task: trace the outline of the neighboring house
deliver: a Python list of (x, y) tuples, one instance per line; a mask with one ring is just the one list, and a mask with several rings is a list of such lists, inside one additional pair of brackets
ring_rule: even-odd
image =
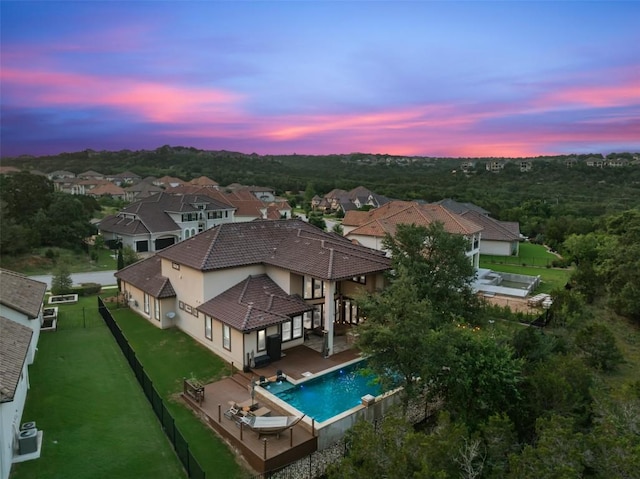
[(312, 200), (312, 208), (316, 210), (325, 211), (336, 211), (341, 210), (345, 213), (349, 211), (356, 210), (366, 206), (370, 206), (377, 208), (389, 202), (391, 200), (375, 193), (363, 186), (359, 186), (349, 191), (339, 189), (333, 189), (322, 198), (315, 196)]
[(156, 186), (163, 187), (163, 188), (176, 187), (185, 183), (186, 182), (178, 178), (168, 176), (164, 176), (157, 179), (152, 183)]
[(124, 188), (125, 193), (126, 195), (125, 200), (130, 201), (134, 201), (138, 199), (146, 198), (155, 194), (160, 193), (165, 190), (161, 188), (152, 184), (152, 182), (140, 181), (140, 182), (131, 186)]
[(533, 165), (532, 161), (528, 160), (521, 160), (520, 163), (520, 171), (523, 172), (527, 172), (532, 170), (533, 166)]
[(126, 199), (127, 194), (125, 190), (119, 186), (108, 182), (108, 183), (96, 186), (85, 193), (89, 196), (100, 197), (110, 197), (122, 200)]
[(80, 174), (77, 175), (77, 178), (88, 180), (104, 180), (106, 176), (101, 173), (91, 170), (80, 173)]
[(394, 200), (378, 208), (367, 211), (350, 211), (346, 213), (342, 223), (344, 236), (365, 246), (378, 250), (384, 251), (383, 240), (387, 234), (394, 236), (398, 224), (413, 224), (426, 227), (436, 222), (442, 223), (445, 230), (450, 233), (462, 235), (469, 240), (469, 247), (466, 254), (475, 268), (479, 268), (479, 258), (482, 227), (471, 221), (446, 209), (444, 206), (435, 204), (421, 204), (413, 202)]
[(110, 182), (118, 186), (129, 185), (137, 183), (141, 180), (141, 176), (129, 171), (121, 173), (112, 175), (108, 175), (107, 178)]
[(11, 320), (30, 328), (34, 333), (28, 354), (28, 365), (34, 360), (42, 322), (42, 308), (43, 300), (47, 287), (46, 283), (33, 280), (22, 275), (5, 269), (0, 269), (0, 315)]
[(334, 325), (341, 323), (355, 324), (362, 320), (354, 300), (361, 291), (376, 291), (384, 287), (384, 273), (390, 266), (390, 261), (383, 253), (357, 245), (340, 236), (325, 232), (299, 219), (222, 224), (166, 249), (152, 257), (119, 270), (115, 276), (121, 280), (121, 289), (133, 310), (160, 328), (178, 327), (227, 361), (245, 369), (264, 358), (279, 359), (280, 351), (303, 344), (308, 333), (326, 331), (325, 356), (333, 354)]
[(205, 176), (200, 176), (189, 181), (190, 186), (191, 185), (205, 187), (209, 187), (214, 188), (219, 186), (219, 184), (215, 181)]
[(520, 234), (519, 222), (512, 222), (500, 221), (490, 217), (488, 211), (478, 206), (471, 203), (460, 203), (450, 199), (445, 199), (436, 203), (482, 227), (482, 240), (480, 244), (480, 254), (485, 254), (501, 256), (519, 255)]
[(209, 197), (222, 203), (228, 204), (235, 209), (234, 218), (233, 222), (243, 222), (252, 221), (258, 219), (268, 219), (269, 214), (268, 207), (265, 203), (257, 199), (249, 190), (240, 188), (233, 190), (212, 188), (185, 184), (177, 187), (167, 189), (167, 193), (184, 195), (185, 194), (195, 194)]
[(42, 305), (47, 285), (11, 271), (0, 269), (0, 479), (5, 479), (9, 477), (12, 462), (17, 450), (19, 432), (29, 384), (28, 366), (34, 362), (42, 321)]
[(502, 170), (508, 162), (504, 160), (490, 160), (492, 161), (488, 161), (485, 165), (485, 169), (488, 171), (493, 172), (498, 172)]
[(106, 240), (114, 240), (119, 241), (125, 246), (129, 246), (139, 253), (155, 252), (180, 241), (219, 224), (234, 221), (234, 208), (230, 205), (203, 195), (176, 195), (163, 192), (139, 200), (126, 206), (118, 214), (105, 217), (98, 225), (99, 230)]
[(467, 161), (462, 162), (460, 168), (463, 172), (467, 173), (474, 170), (476, 165), (476, 161), (471, 160), (467, 160)]
[(69, 171), (63, 170), (57, 170), (52, 172), (47, 175), (49, 179), (53, 180), (58, 179), (65, 179), (74, 178), (76, 177), (75, 173)]
[(5, 479), (9, 477), (14, 456), (18, 453), (17, 444), (19, 431), (29, 386), (28, 363), (27, 359), (33, 331), (27, 327), (0, 316), (0, 479)]
[(622, 158), (617, 158), (613, 159), (609, 159), (607, 162), (607, 166), (612, 167), (620, 167), (629, 166), (630, 163), (628, 159)]

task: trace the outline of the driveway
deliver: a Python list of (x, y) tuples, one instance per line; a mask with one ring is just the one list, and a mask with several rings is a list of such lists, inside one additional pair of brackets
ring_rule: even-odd
[[(78, 273), (70, 274), (74, 285), (78, 285), (82, 283), (97, 283), (105, 286), (118, 284), (114, 275), (116, 270), (111, 270), (107, 271), (102, 271)], [(29, 278), (46, 283), (50, 289), (53, 275), (36, 275), (32, 276), (29, 276)]]

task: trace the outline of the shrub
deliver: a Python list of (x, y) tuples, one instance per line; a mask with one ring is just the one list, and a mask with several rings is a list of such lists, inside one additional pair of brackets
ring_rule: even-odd
[(101, 292), (102, 285), (95, 283), (82, 283), (81, 285), (73, 288), (72, 292), (81, 296), (87, 296)]

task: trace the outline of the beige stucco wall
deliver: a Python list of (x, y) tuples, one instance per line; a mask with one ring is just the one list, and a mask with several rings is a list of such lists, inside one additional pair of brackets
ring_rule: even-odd
[(371, 248), (380, 251), (384, 250), (382, 245), (383, 239), (382, 237), (378, 237), (362, 235), (354, 234), (347, 233), (345, 232), (344, 236), (351, 240), (355, 240), (356, 241), (363, 246)]

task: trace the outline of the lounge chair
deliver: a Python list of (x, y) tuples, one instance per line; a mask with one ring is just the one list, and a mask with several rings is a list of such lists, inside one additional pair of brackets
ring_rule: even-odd
[(258, 437), (265, 435), (275, 435), (279, 439), (280, 434), (296, 425), (305, 415), (299, 417), (293, 416), (257, 416), (243, 417), (241, 422), (252, 430), (258, 433)]

